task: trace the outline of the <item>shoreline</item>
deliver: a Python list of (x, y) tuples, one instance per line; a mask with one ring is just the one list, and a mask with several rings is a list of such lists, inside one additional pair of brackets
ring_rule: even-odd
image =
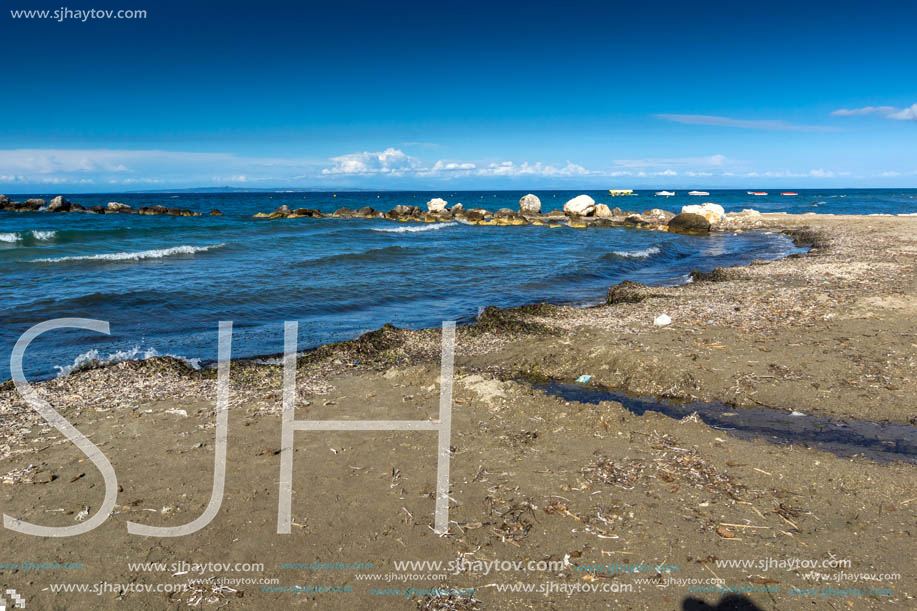
[[(678, 579), (705, 579), (714, 575), (760, 609), (795, 608), (803, 599), (790, 589), (865, 587), (852, 582), (821, 581), (806, 570), (745, 568), (718, 564), (721, 559), (850, 559), (846, 572), (882, 574), (867, 585), (889, 593), (856, 597), (856, 609), (906, 608), (917, 594), (914, 547), (907, 544), (917, 505), (913, 489), (916, 465), (906, 462), (879, 463), (861, 456), (842, 458), (822, 450), (731, 436), (690, 416), (680, 420), (650, 410), (637, 416), (615, 399), (586, 403), (545, 393), (513, 378), (524, 373), (560, 380), (592, 374), (591, 384), (640, 394), (712, 400), (734, 397), (737, 406), (795, 407), (808, 414), (912, 424), (917, 411), (912, 394), (917, 334), (899, 322), (913, 319), (917, 300), (917, 218), (761, 216), (759, 229), (790, 231), (814, 244), (807, 253), (763, 264), (720, 269), (679, 287), (653, 287), (623, 283), (610, 292), (614, 303), (582, 309), (539, 304), (507, 309), (487, 308), (473, 325), (457, 328), (452, 417), (449, 534), (433, 536), (436, 442), (427, 432), (300, 432), (294, 440), (293, 533), (276, 534), (284, 368), (235, 360), (231, 365), (227, 488), (217, 519), (195, 534), (156, 541), (128, 534), (125, 522), (177, 527), (201, 515), (210, 500), (214, 462), (216, 372), (191, 370), (174, 358), (129, 361), (34, 384), (35, 391), (98, 445), (118, 473), (118, 503), (104, 525), (79, 538), (83, 568), (62, 581), (135, 583), (185, 582), (187, 577), (138, 571), (116, 559), (137, 556), (153, 562), (196, 561), (264, 562), (258, 577), (276, 578), (279, 585), (351, 586), (352, 592), (307, 601), (332, 610), (379, 604), (372, 587), (350, 572), (294, 572), (280, 562), (372, 562), (372, 572), (402, 576), (393, 560), (563, 560), (563, 567), (548, 574), (508, 573), (496, 576), (476, 569), (409, 582), (417, 588), (471, 587), (485, 608), (573, 609), (582, 606), (565, 595), (496, 590), (491, 584), (549, 579), (568, 586), (609, 578), (634, 590), (597, 592), (590, 604), (645, 611), (672, 608), (691, 598), (726, 604), (725, 592), (691, 590), (685, 585), (637, 582), (652, 575), (594, 575), (583, 567), (615, 563), (676, 565)], [(385, 326), (350, 341), (321, 346), (297, 357), (295, 420), (412, 420), (436, 418), (439, 397), (441, 332)], [(0, 490), (3, 512), (42, 525), (72, 525), (82, 511), (95, 512), (105, 487), (100, 474), (10, 388), (0, 390)], [(289, 604), (289, 593), (238, 585), (244, 596), (198, 585), (217, 603), (244, 610)], [(8, 533), (9, 557), (71, 558), (73, 541)], [(184, 594), (119, 594), (136, 609), (151, 610), (190, 600)], [(28, 589), (29, 574), (1, 571), (11, 587), (31, 593), (28, 605), (41, 607), (51, 594)], [(57, 593), (53, 603), (76, 608), (85, 594)], [(404, 608), (431, 601), (421, 593), (404, 602)], [(663, 311), (673, 322), (656, 327), (652, 320)]]

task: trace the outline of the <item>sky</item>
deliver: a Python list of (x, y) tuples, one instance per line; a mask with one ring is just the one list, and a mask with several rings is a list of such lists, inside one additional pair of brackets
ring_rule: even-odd
[[(0, 73), (0, 193), (107, 192), (195, 187), (415, 189), (869, 187), (917, 187), (917, 35), (917, 4), (906, 2), (651, 2), (361, 2), (221, 2), (219, 6), (144, 0), (101, 1), (72, 6), (33, 0), (8, 0), (1, 16), (4, 50)], [(87, 9), (146, 11), (146, 16), (120, 19), (79, 14)], [(50, 18), (13, 16), (19, 10), (49, 10)]]

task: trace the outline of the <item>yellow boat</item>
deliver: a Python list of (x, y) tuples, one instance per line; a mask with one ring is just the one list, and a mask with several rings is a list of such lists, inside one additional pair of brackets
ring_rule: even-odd
[(615, 196), (621, 196), (634, 195), (633, 189), (610, 189), (609, 194), (614, 197)]

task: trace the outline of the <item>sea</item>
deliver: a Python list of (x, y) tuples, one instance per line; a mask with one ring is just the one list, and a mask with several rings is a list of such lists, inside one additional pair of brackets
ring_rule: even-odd
[[(772, 232), (717, 233), (706, 236), (688, 236), (626, 228), (552, 229), (536, 226), (493, 227), (448, 223), (400, 223), (384, 220), (313, 218), (270, 220), (251, 218), (257, 212), (269, 212), (280, 206), (315, 208), (328, 213), (342, 207), (388, 210), (399, 204), (422, 206), (434, 196), (470, 207), (516, 209), (524, 191), (350, 192), (274, 192), (62, 194), (85, 207), (116, 201), (135, 207), (161, 205), (208, 213), (217, 208), (225, 215), (193, 217), (0, 212), (0, 380), (9, 379), (12, 347), (32, 325), (66, 316), (108, 321), (111, 334), (71, 329), (50, 331), (33, 340), (24, 358), (25, 376), (33, 381), (66, 375), (90, 364), (168, 355), (182, 358), (196, 368), (216, 360), (218, 321), (233, 321), (232, 358), (251, 358), (283, 352), (283, 321), (298, 320), (301, 349), (353, 338), (388, 323), (407, 328), (435, 327), (448, 320), (470, 324), (486, 306), (508, 307), (540, 302), (585, 307), (603, 302), (609, 286), (626, 279), (659, 286), (690, 282), (690, 272), (784, 257), (800, 251), (786, 236)], [(683, 205), (712, 201), (733, 212), (751, 208), (764, 212), (857, 214), (917, 214), (917, 190), (796, 190), (797, 195), (752, 195), (742, 191), (711, 191), (709, 196), (656, 197), (652, 191), (611, 198), (607, 191), (536, 191), (544, 210), (560, 209), (567, 200), (583, 192), (610, 206), (637, 211), (658, 207), (678, 213)], [(32, 196), (50, 200), (56, 193), (9, 196), (18, 202)]]

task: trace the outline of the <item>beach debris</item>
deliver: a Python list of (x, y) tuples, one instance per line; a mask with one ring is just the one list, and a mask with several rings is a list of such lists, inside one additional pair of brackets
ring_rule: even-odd
[(479, 611), (484, 608), (482, 602), (466, 592), (471, 592), (472, 590), (441, 585), (434, 588), (423, 598), (415, 600), (418, 611)]
[(721, 538), (728, 539), (732, 539), (736, 538), (736, 534), (724, 526), (720, 526), (716, 528), (716, 532)]
[(82, 508), (76, 515), (74, 519), (76, 521), (84, 521), (89, 517), (90, 507), (87, 505)]
[(599, 482), (610, 485), (614, 485), (629, 490), (634, 488), (646, 469), (646, 465), (643, 461), (630, 459), (626, 457), (616, 462), (608, 457), (599, 457), (595, 462), (583, 467), (581, 471), (589, 483)]
[(172, 408), (174, 409), (168, 409), (165, 413), (169, 414), (178, 415), (183, 417), (187, 417), (188, 415), (186, 410), (182, 409)]
[(583, 383), (583, 384), (587, 383), (591, 380), (593, 376), (591, 375), (586, 374), (579, 376), (576, 380), (577, 383)]
[(655, 317), (653, 321), (654, 326), (660, 327), (669, 325), (672, 321), (671, 317), (664, 313)]

